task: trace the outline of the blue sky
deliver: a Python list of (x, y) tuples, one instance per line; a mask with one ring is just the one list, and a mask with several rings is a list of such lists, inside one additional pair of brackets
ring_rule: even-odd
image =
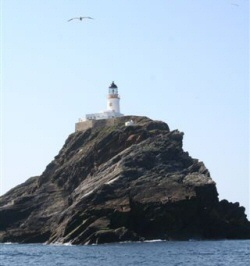
[[(48, 164), (57, 154), (69, 134), (74, 131), (74, 124), (87, 113), (98, 112), (106, 108), (106, 96), (110, 83), (114, 80), (118, 86), (121, 97), (121, 110), (124, 114), (144, 115), (153, 119), (165, 121), (170, 127), (184, 132), (184, 148), (191, 156), (204, 162), (217, 186), (220, 199), (225, 198), (233, 202), (237, 201), (248, 209), (249, 218), (249, 28), (249, 0), (113, 0), (1, 0), (1, 179), (0, 188), (1, 194), (24, 181), (31, 176), (40, 175)], [(66, 21), (75, 16), (91, 16), (95, 20), (73, 21)]]

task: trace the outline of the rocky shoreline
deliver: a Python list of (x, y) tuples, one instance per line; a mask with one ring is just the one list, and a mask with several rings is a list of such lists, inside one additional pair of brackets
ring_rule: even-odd
[[(176, 130), (171, 131), (166, 123), (159, 121), (154, 121), (146, 117), (129, 116), (117, 118), (116, 125), (100, 128), (90, 128), (84, 131), (71, 134), (58, 154), (41, 175), (29, 179), (24, 183), (14, 188), (0, 198), (0, 242), (94, 244), (129, 241), (141, 241), (157, 239), (167, 240), (212, 239), (250, 239), (250, 222), (246, 219), (245, 209), (237, 203), (231, 203), (226, 200), (219, 201), (216, 185), (204, 163), (192, 158), (182, 147), (183, 133)], [(132, 126), (124, 126), (125, 122), (131, 119), (136, 123)]]

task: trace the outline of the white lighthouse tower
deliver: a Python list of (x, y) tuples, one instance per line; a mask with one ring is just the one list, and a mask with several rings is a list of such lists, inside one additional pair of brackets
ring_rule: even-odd
[(109, 90), (107, 98), (107, 110), (103, 111), (104, 112), (90, 114), (86, 114), (85, 119), (88, 120), (94, 120), (109, 119), (123, 116), (124, 115), (120, 113), (120, 98), (118, 92), (118, 88), (117, 86), (113, 81), (109, 87)]
[[(118, 88), (117, 86), (113, 81), (109, 87), (107, 99), (107, 110), (103, 111), (99, 113), (85, 114), (85, 119), (80, 117), (79, 122), (75, 123), (75, 128), (76, 132), (81, 131), (87, 130), (88, 128), (92, 128), (114, 125), (116, 118), (124, 116), (120, 111), (120, 98), (118, 92)], [(130, 123), (131, 121), (127, 122)]]
[(118, 93), (118, 89), (117, 85), (113, 82), (112, 82), (109, 88), (109, 93), (107, 99), (107, 111), (113, 112), (116, 113), (120, 113), (120, 106), (119, 101), (120, 103), (120, 98)]

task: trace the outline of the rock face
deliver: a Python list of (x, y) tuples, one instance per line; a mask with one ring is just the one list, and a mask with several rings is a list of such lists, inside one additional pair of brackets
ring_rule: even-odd
[[(30, 178), (24, 183), (16, 187), (0, 198), (0, 242), (41, 243), (58, 243), (86, 244), (146, 240), (151, 239), (184, 240), (192, 238), (199, 239), (239, 239), (250, 238), (250, 223), (246, 218), (244, 207), (240, 207), (238, 203), (230, 203), (225, 200), (219, 201), (216, 186), (204, 164), (196, 159), (191, 158), (188, 153), (183, 151), (182, 146), (183, 133), (176, 130), (170, 131), (168, 125), (162, 122), (151, 120), (145, 117), (123, 117), (117, 119), (116, 125), (97, 129), (91, 129), (81, 132), (77, 132), (70, 135), (59, 153), (40, 176)], [(124, 123), (132, 118), (136, 125), (125, 127)]]

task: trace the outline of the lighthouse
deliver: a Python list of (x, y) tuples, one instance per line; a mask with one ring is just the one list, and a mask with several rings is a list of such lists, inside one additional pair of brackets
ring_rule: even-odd
[(120, 97), (118, 93), (118, 89), (117, 85), (113, 81), (109, 87), (108, 89), (107, 102), (107, 108), (106, 110), (99, 113), (86, 114), (84, 118), (79, 118), (79, 123), (78, 121), (75, 125), (75, 132), (87, 130), (89, 128), (94, 128), (114, 125), (117, 117), (118, 118), (124, 116), (120, 111)]
[(107, 111), (118, 113), (120, 113), (120, 98), (118, 93), (118, 89), (117, 85), (113, 81), (109, 87), (109, 93), (107, 99)]
[[(108, 89), (107, 104), (107, 109), (104, 111), (99, 113), (87, 114), (86, 113), (85, 120), (98, 120), (109, 119), (123, 116), (124, 115), (120, 113), (120, 97), (118, 93), (118, 89), (117, 85), (113, 81), (109, 87)], [(82, 119), (80, 119), (80, 121), (85, 121)]]

